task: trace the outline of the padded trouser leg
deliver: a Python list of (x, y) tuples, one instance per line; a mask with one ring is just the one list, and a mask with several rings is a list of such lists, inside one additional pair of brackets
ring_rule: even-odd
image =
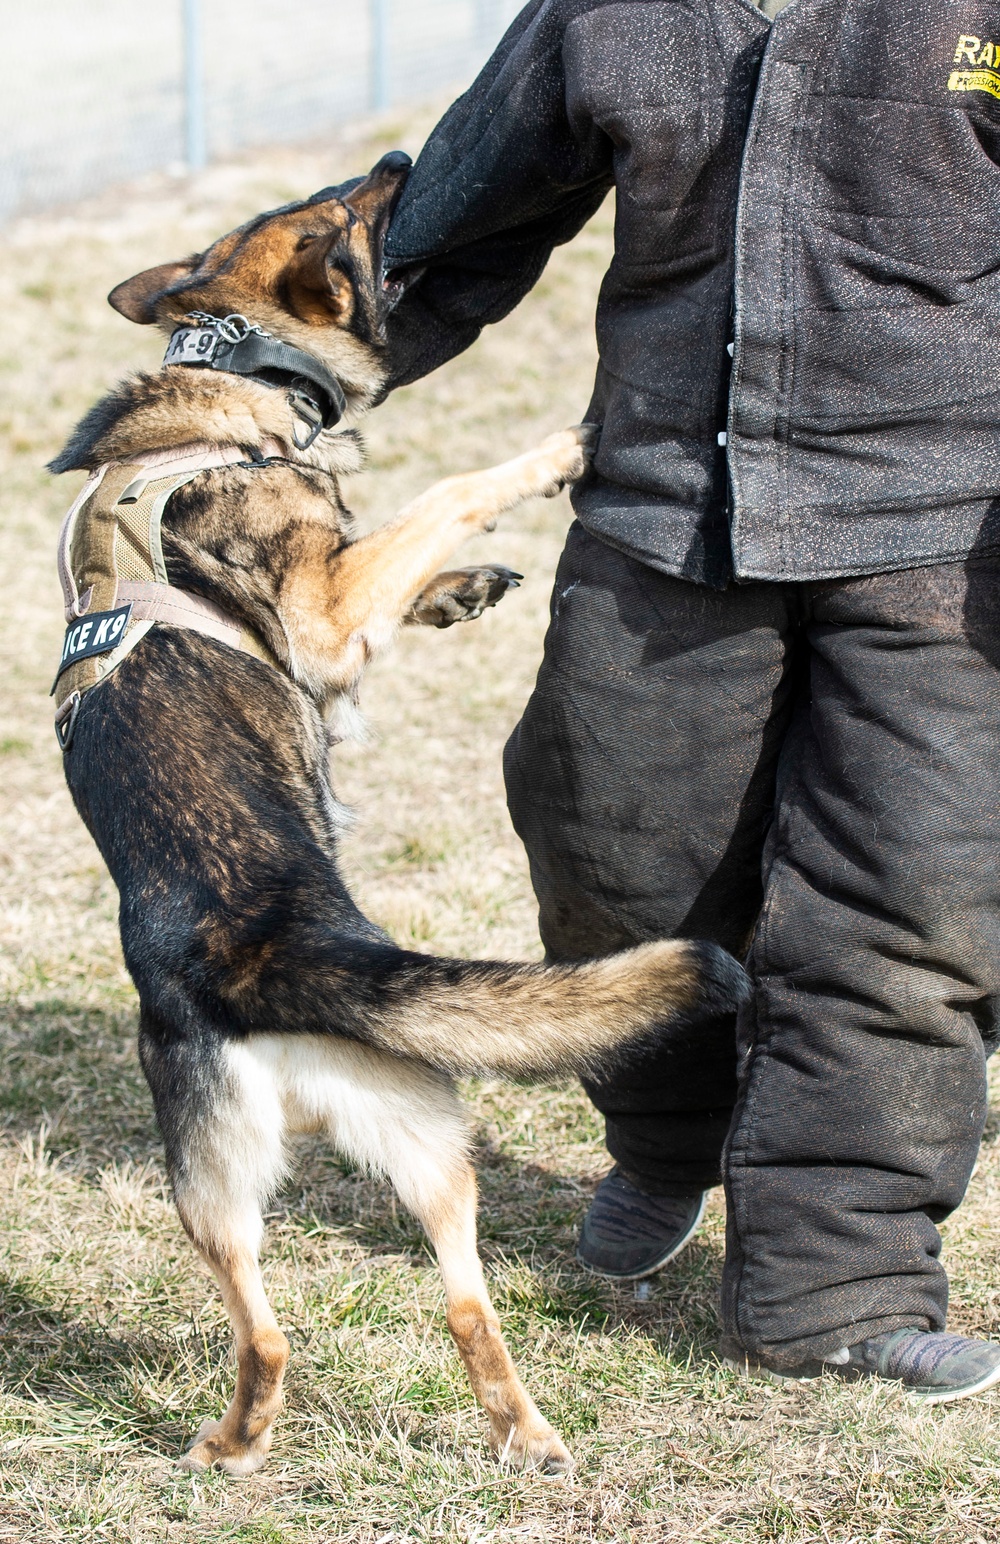
[[(788, 611), (798, 587), (762, 584), (716, 592), (659, 574), (573, 527), (557, 574), (545, 654), (534, 693), (507, 747), (505, 766), (511, 817), (526, 846), (540, 909), (540, 932), (551, 959), (569, 959), (608, 952), (650, 938), (676, 935), (711, 938), (739, 954), (746, 948), (760, 901), (760, 855), (773, 797), (775, 767), (795, 685)], [(686, 1195), (719, 1182), (721, 1152), (736, 1092), (734, 1023), (729, 1017), (700, 1024), (667, 1054), (643, 1058), (614, 1079), (586, 1087), (607, 1121), (608, 1145), (614, 1157), (651, 1192)]]
[(996, 1040), (1000, 980), (1000, 577), (995, 566), (969, 563), (812, 587), (807, 630), (811, 659), (811, 701), (788, 736), (779, 773), (777, 810), (765, 861), (765, 900), (750, 959), (756, 994), (742, 1027), (741, 1094), (725, 1159), (729, 1223), (723, 1301), (728, 1340), (788, 1368), (900, 1325), (937, 1329), (945, 1323), (947, 1288), (936, 1225), (960, 1202), (976, 1157), (986, 1109), (985, 1059)]

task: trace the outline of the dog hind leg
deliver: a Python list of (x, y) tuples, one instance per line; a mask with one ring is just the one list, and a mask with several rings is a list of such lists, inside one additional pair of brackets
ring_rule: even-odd
[[(334, 1037), (256, 1034), (224, 1050), (224, 1092), (199, 1103), (195, 1090), (184, 1100), (185, 1126), (192, 1134), (179, 1154), (176, 1133), (161, 1113), (178, 1205), (187, 1230), (216, 1273), (234, 1323), (239, 1365), (236, 1390), (224, 1417), (203, 1427), (184, 1460), (190, 1468), (217, 1466), (235, 1474), (249, 1473), (264, 1463), (279, 1408), (287, 1346), (266, 1300), (257, 1263), (262, 1205), (282, 1176), (284, 1133), (326, 1130), (338, 1151), (391, 1180), (402, 1202), (420, 1221), (436, 1251), (445, 1286), (448, 1324), (476, 1393), (488, 1414), (494, 1448), (510, 1463), (560, 1474), (573, 1466), (569, 1452), (526, 1392), (511, 1361), (486, 1287), (476, 1245), (476, 1183), (467, 1155), (468, 1135), (464, 1111), (448, 1077), (423, 1065)], [(147, 1051), (142, 1058), (155, 1095), (156, 1085)], [(176, 1070), (164, 1083), (176, 1094)]]
[(294, 1048), (270, 1042), (286, 1062), (299, 1058), (299, 1100), (307, 1126), (314, 1126), (320, 1110), (332, 1140), (341, 1151), (390, 1179), (402, 1203), (418, 1218), (435, 1249), (445, 1286), (448, 1326), (468, 1373), (475, 1394), (487, 1412), (494, 1449), (513, 1465), (562, 1474), (572, 1468), (572, 1458), (556, 1432), (540, 1413), (521, 1382), (502, 1337), (498, 1316), (489, 1298), (477, 1249), (475, 1176), (467, 1156), (468, 1134), (465, 1113), (450, 1080), (426, 1067), (349, 1043), (298, 1037)]
[(164, 1135), (176, 1204), (185, 1229), (215, 1275), (233, 1326), (238, 1360), (234, 1395), (221, 1419), (205, 1423), (180, 1461), (182, 1467), (197, 1471), (216, 1466), (233, 1475), (247, 1475), (264, 1465), (271, 1443), (273, 1422), (282, 1405), (282, 1384), (289, 1344), (279, 1328), (266, 1295), (258, 1261), (263, 1228), (262, 1209), (284, 1175), (284, 1120), (276, 1088), (263, 1069), (221, 1047), (211, 1067), (187, 1065), (183, 1047), (173, 1047), (169, 1067), (156, 1065), (159, 1059), (147, 1044), (143, 1057)]
[(473, 1390), (488, 1414), (493, 1446), (499, 1456), (519, 1468), (538, 1468), (549, 1474), (567, 1473), (573, 1466), (573, 1459), (554, 1428), (546, 1421), (520, 1381), (502, 1336), (498, 1317), (488, 1294), (478, 1253), (476, 1234), (476, 1181), (469, 1164), (447, 1176), (407, 1176), (404, 1202), (417, 1214), (435, 1248), (446, 1291), (448, 1326), (468, 1373)]
[(221, 1419), (205, 1421), (180, 1463), (181, 1467), (197, 1471), (215, 1466), (232, 1475), (248, 1475), (264, 1465), (272, 1442), (273, 1423), (283, 1405), (282, 1384), (289, 1353), (288, 1341), (279, 1329), (264, 1290), (256, 1253), (244, 1238), (232, 1237), (224, 1252), (215, 1253), (204, 1245), (197, 1245), (213, 1269), (234, 1327), (238, 1365), (236, 1383), (230, 1403)]

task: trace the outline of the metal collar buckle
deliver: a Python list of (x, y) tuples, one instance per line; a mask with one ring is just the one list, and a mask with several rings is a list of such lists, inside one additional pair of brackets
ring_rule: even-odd
[(212, 365), (222, 348), (239, 344), (253, 333), (265, 338), (272, 336), (242, 315), (233, 313), (222, 319), (200, 311), (193, 311), (185, 319), (190, 325), (181, 324), (172, 332), (163, 360), (164, 365)]
[(187, 314), (191, 321), (200, 327), (209, 327), (217, 333), (222, 340), (234, 344), (240, 342), (252, 333), (265, 337), (272, 336), (257, 324), (251, 322), (242, 314), (232, 313), (223, 318), (197, 310)]

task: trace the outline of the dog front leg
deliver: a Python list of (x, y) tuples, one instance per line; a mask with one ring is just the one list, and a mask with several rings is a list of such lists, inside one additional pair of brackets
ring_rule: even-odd
[(396, 520), (349, 546), (342, 555), (337, 570), (337, 586), (342, 586), (347, 612), (353, 612), (357, 628), (396, 626), (419, 594), (468, 536), (492, 529), (501, 513), (532, 497), (551, 497), (583, 474), (596, 431), (585, 425), (557, 432), (531, 451), (494, 468), (444, 479), (413, 501)]
[(552, 496), (584, 473), (596, 430), (585, 425), (555, 433), (535, 449), (494, 468), (444, 479), (408, 505), (395, 520), (342, 549), (331, 562), (317, 560), (302, 565), (288, 576), (281, 594), (281, 616), (292, 645), (297, 674), (311, 684), (325, 681), (333, 690), (351, 687), (368, 661), (391, 641), (411, 605), (466, 538), (492, 528), (500, 514), (530, 497)]

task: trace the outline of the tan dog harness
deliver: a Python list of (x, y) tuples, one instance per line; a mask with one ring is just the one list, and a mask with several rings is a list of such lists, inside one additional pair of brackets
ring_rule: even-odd
[[(282, 668), (260, 637), (211, 602), (168, 583), (161, 538), (162, 515), (170, 496), (204, 470), (247, 461), (241, 447), (191, 444), (106, 464), (93, 471), (64, 519), (59, 539), (58, 566), (68, 625), (53, 693), (60, 698), (55, 717), (56, 733), (63, 751), (69, 748), (82, 695), (108, 678), (155, 623), (164, 623), (194, 630), (256, 656), (275, 668)], [(283, 456), (283, 447), (276, 440), (263, 447), (264, 456)]]

